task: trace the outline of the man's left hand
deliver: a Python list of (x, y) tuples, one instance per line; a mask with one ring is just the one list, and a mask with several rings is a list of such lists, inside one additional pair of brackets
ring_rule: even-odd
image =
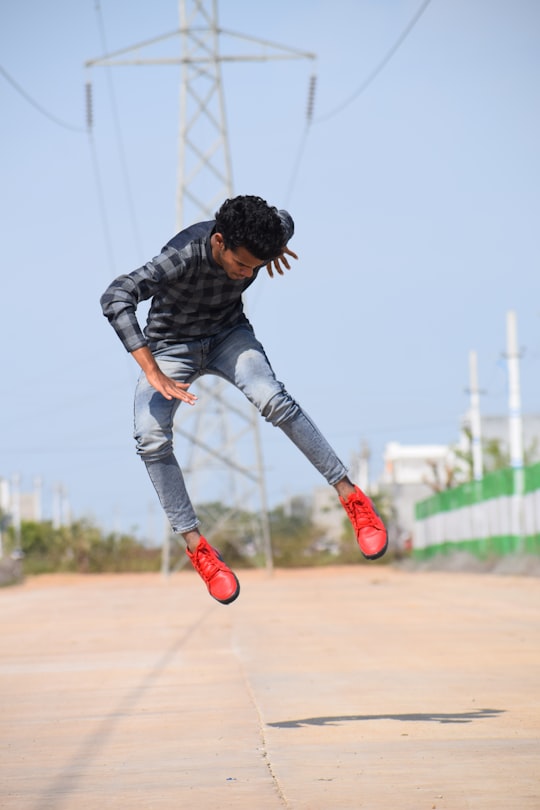
[(284, 275), (283, 265), (288, 270), (290, 270), (290, 265), (286, 256), (291, 256), (298, 261), (298, 255), (286, 247), (284, 247), (281, 254), (268, 263), (266, 266), (267, 271), (270, 277), (274, 278), (274, 268), (279, 275)]

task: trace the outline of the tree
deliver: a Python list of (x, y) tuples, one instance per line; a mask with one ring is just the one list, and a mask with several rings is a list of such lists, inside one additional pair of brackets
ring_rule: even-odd
[[(160, 560), (160, 550), (146, 548), (130, 535), (111, 533), (107, 534), (89, 521), (79, 520), (66, 527), (54, 528), (51, 522), (23, 521), (21, 527), (21, 548), (23, 555), (23, 565), (25, 573), (30, 574), (57, 572), (97, 573), (107, 571), (124, 571), (159, 570)], [(7, 552), (15, 550), (15, 539), (13, 529), (9, 528), (7, 545)]]
[[(467, 441), (466, 450), (454, 446), (453, 451), (456, 460), (461, 463), (446, 464), (444, 477), (441, 477), (440, 471), (435, 462), (427, 461), (432, 470), (432, 478), (425, 479), (425, 483), (429, 485), (435, 493), (453, 488), (466, 481), (472, 481), (474, 477), (473, 466), (472, 439), (472, 432), (470, 426), (464, 425), (463, 432)], [(484, 474), (508, 468), (510, 464), (510, 455), (501, 438), (496, 437), (482, 440), (482, 450)], [(532, 464), (538, 457), (538, 439), (534, 438), (528, 447), (524, 448), (523, 461), (525, 466)]]

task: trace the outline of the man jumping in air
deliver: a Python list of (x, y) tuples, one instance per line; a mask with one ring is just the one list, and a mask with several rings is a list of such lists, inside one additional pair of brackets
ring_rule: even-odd
[[(368, 498), (347, 476), (347, 470), (308, 415), (278, 381), (243, 309), (242, 295), (265, 266), (270, 276), (290, 268), (287, 256), (298, 257), (286, 246), (294, 233), (294, 221), (286, 211), (279, 211), (257, 196), (239, 196), (225, 201), (212, 220), (191, 225), (172, 238), (156, 258), (129, 274), (116, 277), (101, 298), (102, 309), (125, 347), (142, 369), (135, 393), (135, 436), (137, 453), (141, 456), (174, 533), (183, 535), (191, 562), (214, 598), (225, 605), (237, 599), (240, 589), (238, 579), (199, 531), (199, 523), (173, 449), (173, 420), (181, 401), (195, 407), (197, 398), (188, 390), (193, 381), (206, 374), (215, 374), (239, 388), (267, 421), (282, 430), (335, 490), (353, 526), (361, 552), (368, 560), (383, 556), (387, 547), (387, 531)], [(136, 310), (140, 301), (152, 299), (144, 333), (137, 320)]]

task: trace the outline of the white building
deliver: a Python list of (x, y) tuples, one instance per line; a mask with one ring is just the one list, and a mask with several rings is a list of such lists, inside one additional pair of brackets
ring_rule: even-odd
[(447, 445), (404, 445), (398, 442), (390, 442), (385, 446), (384, 459), (384, 471), (379, 482), (378, 490), (388, 495), (392, 505), (394, 514), (389, 530), (389, 544), (393, 547), (399, 549), (407, 546), (412, 536), (415, 516), (415, 504), (431, 495), (438, 489), (444, 489), (453, 482), (456, 470), (460, 468), (460, 463), (451, 447)]
[(382, 484), (416, 485), (420, 484), (435, 485), (439, 482), (446, 482), (449, 472), (456, 464), (456, 458), (452, 448), (446, 445), (404, 445), (397, 442), (391, 442), (386, 445), (384, 455), (384, 470), (381, 480)]

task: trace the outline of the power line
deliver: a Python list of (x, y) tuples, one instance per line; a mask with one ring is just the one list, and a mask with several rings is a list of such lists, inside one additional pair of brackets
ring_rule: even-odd
[(112, 273), (114, 269), (114, 260), (105, 204), (103, 188), (95, 146), (92, 133), (92, 96), (90, 83), (86, 84), (86, 114), (87, 128), (73, 126), (59, 119), (40, 104), (27, 93), (0, 64), (0, 72), (4, 77), (25, 100), (41, 113), (56, 124), (71, 131), (88, 134), (93, 170), (97, 187), (98, 203), (102, 221), (106, 251)]
[[(118, 111), (118, 107), (111, 70), (107, 66), (106, 73), (109, 93), (120, 163), (131, 224), (135, 245), (141, 261), (144, 260), (140, 231), (138, 223), (130, 180), (126, 155)], [(96, 14), (102, 47), (104, 54), (108, 52), (107, 42), (103, 14), (99, 0), (96, 0), (95, 5)]]
[(0, 64), (0, 72), (4, 77), (12, 86), (26, 101), (43, 115), (56, 124), (66, 129), (76, 132), (85, 133), (85, 128), (72, 125), (61, 120), (51, 113), (26, 92), (6, 70)]
[(115, 262), (104, 190), (100, 169), (98, 156), (93, 134), (93, 106), (92, 85), (88, 81), (85, 86), (86, 116), (87, 130), (92, 166), (96, 187), (98, 206), (103, 232), (105, 246), (105, 250), (109, 264), (109, 271), (110, 275), (114, 275), (115, 271)]
[(398, 38), (382, 59), (368, 75), (356, 91), (344, 102), (325, 115), (316, 120), (315, 123), (320, 123), (329, 119), (336, 115), (348, 106), (360, 95), (368, 88), (390, 61), (412, 30), (432, 0), (425, 0), (419, 8)]
[(306, 123), (291, 175), (287, 193), (285, 197), (285, 205), (288, 206), (299, 170), (301, 161), (305, 150), (310, 127), (312, 123), (317, 79), (317, 77), (314, 73), (310, 78), (306, 115)]
[[(412, 30), (429, 4), (431, 0), (424, 1), (396, 41), (382, 59), (364, 80), (360, 86), (348, 99), (333, 110), (313, 122), (317, 124), (328, 120), (339, 113), (348, 106), (371, 85), (374, 80), (389, 62)], [(308, 100), (307, 122), (293, 168), (286, 197), (286, 203), (288, 204), (295, 184), (299, 169), (307, 144), (309, 131), (312, 123), (316, 77), (312, 76), (310, 82), (310, 88)]]

